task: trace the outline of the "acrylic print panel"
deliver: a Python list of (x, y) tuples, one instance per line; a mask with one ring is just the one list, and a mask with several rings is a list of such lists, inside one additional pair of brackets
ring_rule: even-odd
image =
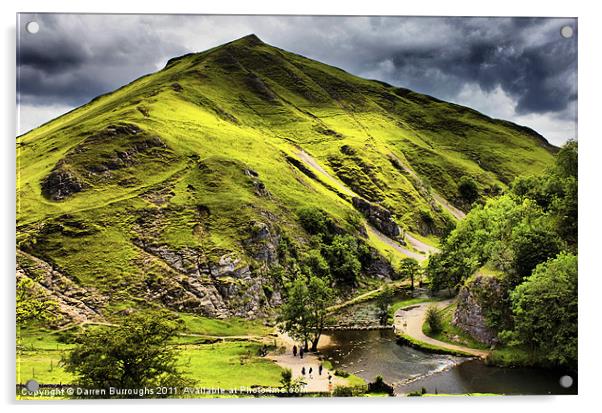
[(17, 257), (17, 399), (335, 396), (454, 394), (538, 395), (577, 393), (577, 20), (573, 18), (503, 18), (20, 14), (18, 18)]

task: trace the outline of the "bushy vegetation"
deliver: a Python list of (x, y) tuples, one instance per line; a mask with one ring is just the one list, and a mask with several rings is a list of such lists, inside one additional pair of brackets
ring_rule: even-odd
[(382, 288), (376, 299), (376, 305), (378, 310), (379, 316), (379, 320), (381, 325), (385, 325), (388, 323), (389, 309), (392, 303), (394, 298), (395, 292), (387, 283)]
[[(433, 291), (443, 288), (458, 289), (474, 274), (486, 267), (492, 269), (502, 289), (502, 295), (489, 291), (474, 291), (480, 301), (489, 326), (508, 344), (527, 347), (540, 363), (575, 365), (576, 357), (572, 349), (576, 349), (576, 307), (571, 307), (577, 298), (576, 280), (577, 228), (577, 142), (570, 141), (558, 152), (556, 164), (542, 175), (517, 178), (507, 193), (475, 207), (445, 240), (440, 253), (431, 257), (427, 270)], [(537, 297), (551, 296), (555, 298), (547, 301), (532, 301)], [(546, 326), (546, 336), (542, 336), (540, 330)], [(536, 313), (539, 321), (531, 319)], [(552, 280), (558, 280), (557, 287)], [(532, 304), (532, 310), (525, 309)], [(552, 345), (557, 351), (551, 351)]]
[(76, 339), (76, 346), (64, 360), (65, 370), (75, 376), (78, 384), (84, 388), (108, 390), (111, 386), (117, 389), (155, 388), (160, 386), (179, 387), (187, 383), (177, 365), (177, 354), (174, 348), (168, 344), (180, 328), (180, 324), (166, 312), (137, 312), (124, 318), (119, 326), (100, 326), (85, 330)]
[(473, 204), (474, 202), (478, 200), (480, 195), (477, 182), (473, 178), (469, 176), (462, 176), (458, 183), (458, 191), (460, 196), (465, 203), (469, 205)]
[(389, 385), (390, 384), (385, 383), (383, 377), (379, 375), (379, 376), (375, 377), (374, 381), (368, 384), (368, 392), (375, 393), (383, 393), (393, 397), (394, 394), (394, 390), (393, 386)]
[(577, 257), (571, 253), (564, 253), (560, 254), (555, 258), (538, 265), (531, 275), (511, 293), (514, 328), (510, 331), (504, 333), (505, 341), (525, 346), (532, 354), (545, 355), (545, 359), (551, 363), (561, 365), (576, 366), (577, 362), (578, 303), (577, 297), (578, 285)]
[(301, 261), (302, 271), (309, 272), (323, 278), (331, 276), (336, 283), (346, 286), (354, 286), (364, 266), (369, 264), (370, 259), (368, 247), (363, 240), (346, 232), (342, 227), (336, 224), (335, 220), (322, 210), (317, 208), (305, 208), (298, 212), (300, 223), (307, 232), (313, 236), (312, 242), (316, 247), (303, 256)]
[(23, 277), (17, 281), (16, 290), (16, 321), (19, 326), (29, 322), (46, 323), (53, 326), (60, 317), (57, 311), (58, 304), (49, 298), (40, 288), (36, 286), (33, 280)]
[(287, 395), (295, 395), (300, 393), (303, 388), (306, 384), (302, 378), (293, 379), (292, 370), (290, 369), (284, 369), (281, 373), (281, 381), (280, 379), (281, 387), (283, 388)]
[(441, 332), (443, 322), (441, 313), (436, 305), (429, 305), (426, 311), (425, 316), (425, 322), (428, 326), (430, 331), (435, 334)]

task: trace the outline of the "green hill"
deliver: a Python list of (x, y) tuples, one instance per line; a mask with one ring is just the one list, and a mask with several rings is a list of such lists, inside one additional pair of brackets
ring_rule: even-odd
[(517, 175), (540, 172), (552, 163), (555, 148), (531, 129), (485, 116), (473, 110), (380, 82), (356, 77), (340, 69), (273, 47), (251, 35), (218, 47), (170, 60), (163, 70), (143, 77), (17, 138), (17, 231), (19, 279), (32, 279), (31, 290), (56, 302), (64, 320), (100, 319), (127, 308), (156, 303), (177, 310), (214, 316), (262, 316), (281, 303), (281, 286), (317, 244), (308, 221), (318, 216), (326, 224), (325, 243), (335, 235), (351, 234), (357, 242), (361, 276), (350, 285), (337, 284), (343, 291), (395, 276), (390, 264), (405, 255), (422, 259), (434, 240), (467, 209), (456, 184), (464, 176), (473, 177), (483, 197), (500, 190)]

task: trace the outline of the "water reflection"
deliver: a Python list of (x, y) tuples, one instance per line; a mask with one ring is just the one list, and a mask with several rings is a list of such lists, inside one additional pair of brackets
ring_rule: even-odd
[(559, 379), (562, 373), (550, 370), (527, 368), (510, 369), (485, 366), (481, 361), (451, 356), (429, 354), (397, 344), (393, 332), (389, 330), (346, 330), (328, 333), (329, 345), (321, 351), (332, 362), (334, 367), (348, 371), (370, 381), (380, 374), (388, 383), (394, 385), (397, 394), (419, 391), (424, 388), (430, 393), (489, 393), (512, 394), (576, 394), (577, 390), (576, 382), (569, 390), (560, 386)]

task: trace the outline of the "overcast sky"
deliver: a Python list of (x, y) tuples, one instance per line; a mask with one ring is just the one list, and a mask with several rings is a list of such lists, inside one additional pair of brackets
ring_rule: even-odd
[[(535, 129), (556, 145), (577, 136), (577, 21), (573, 19), (522, 18), (347, 17), (263, 16), (113, 15), (66, 15), (39, 14), (21, 16), (18, 30), (20, 41), (18, 55), (20, 117), (19, 132), (23, 133), (101, 94), (115, 89), (143, 75), (161, 69), (169, 58), (191, 52), (198, 52), (254, 32), (267, 43), (344, 69), (359, 76), (380, 80), (474, 108), (488, 115), (509, 120)], [(35, 21), (41, 26), (38, 34), (30, 34), (25, 31), (26, 22)], [(568, 39), (561, 36), (561, 28), (567, 24), (574, 29), (574, 36)]]

